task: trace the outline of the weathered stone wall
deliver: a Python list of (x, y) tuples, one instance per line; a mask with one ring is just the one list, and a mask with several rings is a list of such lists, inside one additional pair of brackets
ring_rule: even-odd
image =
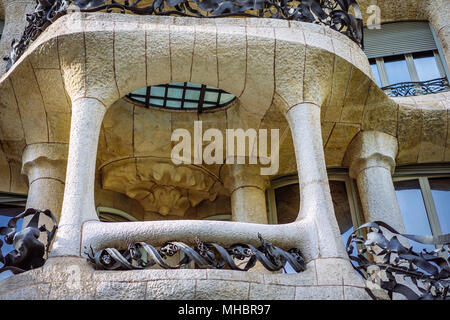
[(171, 270), (154, 269), (131, 271), (95, 271), (85, 260), (77, 258), (50, 258), (44, 267), (8, 278), (0, 283), (0, 299), (31, 299), (36, 300), (59, 299), (79, 299), (96, 300), (119, 299), (142, 300), (184, 299), (207, 300), (215, 299), (264, 300), (353, 300), (370, 299), (364, 288), (365, 284), (362, 280), (351, 275), (355, 271), (346, 269), (347, 264), (341, 264), (340, 259), (322, 259), (309, 262), (307, 270), (299, 274), (283, 274), (218, 270), (185, 269)]

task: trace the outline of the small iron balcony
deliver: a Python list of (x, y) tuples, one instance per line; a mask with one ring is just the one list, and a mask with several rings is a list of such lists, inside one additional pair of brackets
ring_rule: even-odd
[(424, 95), (436, 93), (440, 92), (449, 91), (450, 87), (449, 82), (447, 78), (440, 78), (422, 82), (405, 82), (392, 85), (381, 88), (388, 96), (393, 97), (404, 97), (411, 96)]

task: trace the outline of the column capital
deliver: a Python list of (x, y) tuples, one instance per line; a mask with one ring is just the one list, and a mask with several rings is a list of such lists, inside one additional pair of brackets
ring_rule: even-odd
[(29, 182), (30, 184), (37, 179), (42, 178), (52, 178), (60, 181), (64, 184), (68, 153), (68, 144), (60, 143), (40, 143), (29, 145), (24, 149), (22, 156), (22, 174), (28, 175)]
[(398, 142), (395, 137), (385, 133), (377, 131), (361, 131), (354, 139), (348, 147), (344, 160), (344, 165), (349, 166), (350, 170), (350, 177), (356, 179), (361, 172), (372, 167), (380, 167), (384, 168), (393, 174), (395, 169), (396, 161), (395, 161), (398, 151)]
[(228, 165), (224, 165), (221, 170), (220, 176), (224, 183), (224, 187), (231, 193), (232, 193), (237, 189), (244, 187), (255, 187), (260, 189), (264, 191), (269, 187), (269, 180), (268, 176), (264, 176), (260, 174), (260, 165), (244, 164), (230, 164)]

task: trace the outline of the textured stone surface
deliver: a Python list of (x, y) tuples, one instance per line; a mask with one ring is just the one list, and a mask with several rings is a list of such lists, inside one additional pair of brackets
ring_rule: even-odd
[(198, 280), (196, 290), (196, 299), (201, 300), (221, 300), (225, 299), (232, 300), (237, 300), (248, 299), (249, 289), (249, 283), (243, 282), (230, 281), (220, 280)]
[(400, 233), (404, 233), (405, 229), (402, 216), (391, 177), (395, 168), (395, 160), (398, 150), (398, 143), (396, 138), (385, 133), (374, 131), (366, 131), (360, 133), (354, 140), (347, 151), (346, 160), (350, 167), (350, 176), (357, 181), (358, 188), (366, 221), (383, 221), (389, 224)]
[[(134, 161), (135, 157), (158, 157), (168, 159), (171, 151), (170, 134), (174, 128), (191, 127), (194, 120), (208, 118), (208, 127), (230, 128), (245, 127), (283, 128), (281, 175), (298, 170), (302, 181), (303, 202), (298, 221), (291, 225), (279, 226), (203, 221), (140, 223), (130, 225), (85, 223), (84, 239), (95, 246), (123, 246), (126, 240), (150, 240), (161, 243), (176, 237), (194, 241), (195, 237), (225, 243), (255, 241), (255, 234), (261, 232), (265, 238), (281, 246), (300, 246), (308, 261), (318, 257), (345, 257), (333, 213), (325, 167), (348, 165), (344, 156), (355, 135), (361, 130), (375, 130), (388, 135), (398, 142), (397, 164), (441, 162), (450, 160), (449, 125), (449, 93), (403, 99), (389, 99), (374, 83), (368, 62), (361, 49), (345, 36), (319, 25), (264, 19), (204, 19), (140, 16), (97, 13), (62, 17), (45, 31), (10, 71), (0, 79), (0, 190), (24, 193), (28, 190), (26, 179), (21, 173), (23, 151), (27, 145), (38, 143), (68, 143), (70, 124), (72, 132), (66, 199), (54, 254), (80, 254), (81, 224), (88, 220), (96, 220), (95, 205), (105, 198), (114, 207), (132, 211), (138, 219), (158, 220), (160, 215), (153, 212), (144, 215), (139, 203), (111, 191), (107, 194), (98, 191), (94, 201), (94, 179), (98, 179), (95, 189), (102, 190), (101, 175), (95, 168), (117, 160)], [(221, 273), (217, 271), (184, 272), (151, 271), (113, 274), (82, 269), (78, 288), (66, 281), (73, 270), (44, 272), (42, 283), (30, 279), (30, 285), (15, 290), (16, 297), (106, 298), (123, 297), (133, 298), (129, 291), (136, 291), (137, 298), (146, 298), (171, 297), (216, 297), (247, 298), (252, 295), (263, 298), (273, 292), (297, 298), (365, 298), (360, 283), (345, 259), (321, 259), (309, 262), (307, 271), (300, 275)], [(169, 112), (143, 108), (119, 97), (147, 85), (162, 84), (175, 81), (193, 81), (214, 86), (234, 94), (239, 98), (224, 111), (205, 114)], [(394, 153), (389, 161), (381, 160), (357, 178), (366, 217), (396, 220), (398, 216), (390, 172), (396, 161)], [(383, 11), (383, 21), (430, 19), (445, 54), (448, 58), (448, 5), (442, 0), (420, 2), (405, 0), (401, 4), (386, 0), (379, 2)], [(63, 185), (41, 179), (30, 186), (29, 205), (57, 207), (48, 197), (62, 193)], [(19, 35), (23, 27), (23, 14), (29, 6), (22, 8), (11, 3), (5, 10), (7, 17), (4, 36), (0, 44), (1, 52), (14, 34)], [(223, 196), (219, 202), (189, 194), (202, 210), (185, 210), (188, 219), (207, 216), (204, 211), (231, 199)], [(264, 193), (244, 193), (240, 202), (253, 207), (264, 199)], [(43, 168), (39, 173), (24, 167), (31, 181), (49, 175), (49, 169), (37, 161), (33, 166)], [(135, 160), (134, 177), (149, 175), (147, 162)], [(313, 113), (295, 111), (297, 103), (315, 102)], [(198, 168), (210, 176), (220, 176), (219, 166)], [(281, 114), (291, 114), (292, 134)], [(160, 178), (163, 189), (170, 185), (165, 176)], [(198, 191), (183, 184), (184, 193)], [(392, 143), (381, 143), (392, 154)], [(80, 116), (79, 101), (87, 101)], [(361, 0), (364, 15), (369, 1)], [(104, 110), (115, 102), (102, 122)], [(95, 152), (100, 131), (100, 138), (98, 158)], [(55, 174), (62, 182), (64, 173)], [(381, 210), (390, 211), (389, 215), (382, 215)], [(168, 214), (166, 219), (176, 219), (174, 215)], [(381, 144), (371, 141), (372, 148)], [(130, 181), (117, 179), (117, 184)], [(295, 167), (295, 147), (298, 163)]]
[(343, 286), (316, 286), (314, 287), (297, 287), (295, 293), (295, 299), (298, 300), (344, 300), (343, 290), (344, 290)]
[(252, 300), (293, 300), (295, 292), (295, 287), (281, 286), (273, 285), (255, 284), (251, 283), (250, 288), (249, 299)]
[[(7, 107), (1, 111), (17, 115), (16, 100), (26, 99), (20, 104), (33, 105), (33, 116), (24, 111), (22, 118), (15, 117), (14, 121), (6, 121), (2, 124), (3, 134), (24, 134), (32, 140), (67, 142), (69, 136), (70, 110), (67, 95), (74, 99), (86, 94), (85, 86), (89, 84), (89, 95), (95, 95), (99, 98), (114, 100), (120, 89), (120, 95), (148, 84), (158, 84), (170, 82), (173, 73), (171, 60), (182, 68), (190, 68), (196, 81), (214, 85), (240, 96), (243, 91), (251, 97), (251, 91), (263, 92), (254, 99), (248, 98), (242, 108), (253, 112), (248, 115), (264, 113), (266, 102), (255, 103), (275, 89), (287, 103), (287, 109), (304, 97), (318, 97), (324, 94), (315, 92), (305, 93), (303, 82), (306, 75), (309, 83), (322, 82), (310, 88), (329, 88), (327, 96), (323, 98), (322, 118), (330, 122), (339, 122), (383, 131), (393, 135), (402, 135), (402, 112), (396, 112), (397, 106), (388, 100), (377, 87), (367, 88), (370, 81), (365, 75), (368, 67), (367, 61), (361, 60), (361, 52), (353, 43), (340, 33), (309, 24), (293, 23), (290, 27), (283, 21), (273, 20), (263, 23), (257, 19), (222, 19), (218, 22), (186, 18), (177, 20), (176, 26), (170, 30), (169, 25), (175, 20), (170, 17), (147, 17), (137, 20), (133, 15), (99, 14), (83, 15), (83, 28), (89, 35), (79, 33), (74, 25), (68, 32), (67, 25), (71, 20), (64, 16), (49, 28), (24, 57), (21, 68), (16, 66), (10, 73), (12, 78), (20, 79), (19, 88), (33, 88), (28, 94), (17, 94), (18, 98), (1, 95)], [(412, 11), (395, 6), (397, 11), (408, 15), (412, 12), (427, 12), (420, 17), (431, 16), (439, 37), (448, 34), (443, 17), (446, 11), (441, 1), (436, 5), (429, 3), (419, 8), (414, 4)], [(424, 124), (423, 144), (426, 151), (431, 144), (432, 152), (420, 155), (421, 162), (443, 162), (444, 153), (448, 153), (448, 148), (428, 134), (428, 125)], [(332, 139), (326, 152), (327, 164), (339, 166), (348, 141), (344, 139), (336, 147)], [(327, 70), (321, 79), (315, 79), (313, 73), (305, 72), (304, 61), (308, 57), (308, 69), (313, 69), (320, 75), (319, 69), (330, 64), (324, 62), (331, 53), (335, 54), (332, 71)], [(260, 47), (267, 42), (268, 51), (258, 53), (265, 62), (255, 67), (247, 57), (253, 46)], [(412, 137), (405, 140), (399, 138), (400, 150), (399, 163), (413, 163), (408, 152)], [(275, 71), (275, 80), (271, 75), (273, 71), (264, 72), (257, 83), (253, 79), (262, 67), (270, 69), (271, 64)], [(125, 141), (115, 149), (126, 154), (133, 141)], [(177, 40), (182, 33), (195, 40), (188, 46)], [(433, 109), (428, 117), (432, 128), (435, 123), (434, 118), (440, 117), (439, 111)], [(187, 63), (176, 62), (182, 52), (189, 53)], [(292, 172), (292, 166), (284, 163), (280, 174)], [(165, 146), (161, 145), (144, 152), (158, 154)], [(34, 115), (42, 101), (46, 114)], [(40, 93), (34, 89), (37, 84), (29, 85), (22, 76), (39, 85)], [(133, 40), (133, 51), (121, 49)], [(96, 36), (94, 31), (99, 28), (103, 30), (103, 35)], [(312, 54), (306, 57), (305, 42)], [(421, 100), (417, 108), (427, 108)], [(390, 21), (396, 17), (387, 15), (386, 21)], [(169, 41), (169, 34), (175, 35), (173, 41)], [(36, 119), (42, 122), (42, 126), (36, 126)], [(412, 152), (417, 148), (417, 143), (413, 143)], [(247, 35), (245, 25), (251, 26)], [(28, 72), (30, 64), (35, 72)], [(55, 36), (58, 32), (62, 35), (56, 40)], [(136, 147), (142, 144), (135, 139)], [(173, 59), (167, 53), (173, 51)], [(57, 56), (60, 63), (53, 62)], [(208, 61), (199, 57), (208, 56)], [(320, 51), (313, 52), (313, 46)], [(95, 23), (96, 17), (102, 22)], [(168, 156), (167, 149), (162, 152)], [(138, 124), (140, 116), (135, 118)]]
[(34, 285), (25, 287), (15, 290), (10, 291), (8, 294), (0, 295), (0, 300), (46, 300), (49, 298), (50, 284), (40, 284), (38, 285)]
[[(0, 299), (80, 299), (115, 300), (130, 299), (135, 300), (148, 299), (152, 300), (167, 299), (189, 300), (224, 299), (252, 300), (256, 299), (265, 300), (281, 299), (285, 300), (300, 299), (343, 299), (345, 294), (345, 299), (367, 299), (368, 297), (364, 290), (364, 282), (348, 282), (346, 274), (341, 270), (348, 270), (347, 265), (326, 259), (324, 264), (316, 269), (319, 260), (309, 262), (307, 271), (297, 274), (246, 272), (226, 270), (212, 270), (190, 269), (167, 270), (155, 269), (124, 271), (96, 271), (85, 259), (64, 257), (49, 258), (44, 267), (26, 273), (10, 277), (0, 282)], [(315, 278), (316, 272), (323, 281), (327, 274), (333, 274), (332, 277), (339, 278), (339, 285), (317, 285)], [(323, 282), (321, 283), (333, 283), (331, 278)], [(338, 270), (331, 270), (333, 263)], [(338, 277), (336, 272), (341, 272)]]
[(188, 300), (192, 300), (196, 298), (195, 293), (195, 289), (196, 284), (195, 280), (159, 280), (155, 281), (151, 281), (147, 283), (146, 300), (180, 300), (184, 299)]
[(84, 222), (88, 220), (98, 220), (97, 214), (95, 210), (94, 193), (95, 170), (96, 154), (100, 127), (106, 110), (103, 104), (99, 101), (95, 99), (81, 99), (73, 102), (71, 132), (66, 179), (66, 185), (58, 233), (57, 233), (51, 255), (72, 255), (79, 256), (82, 249), (80, 248), (81, 238), (81, 227)]
[(146, 283), (143, 282), (139, 283), (113, 282), (102, 282), (97, 285), (95, 299), (98, 300), (143, 300), (145, 296), (146, 288)]

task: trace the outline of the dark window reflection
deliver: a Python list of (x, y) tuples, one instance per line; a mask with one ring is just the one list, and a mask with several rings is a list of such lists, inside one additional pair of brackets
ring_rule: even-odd
[(298, 215), (299, 211), (300, 198), (299, 193), (299, 184), (292, 184), (286, 186), (275, 189), (275, 195), (277, 212), (277, 216), (278, 224), (283, 224), (290, 223), (295, 221)]
[[(348, 195), (346, 189), (345, 181), (329, 181), (332, 199), (336, 216), (341, 233), (345, 242), (353, 230), (353, 225), (351, 216), (350, 205), (348, 199)], [(299, 184), (293, 184), (275, 189), (275, 194), (277, 213), (278, 224), (284, 224), (294, 222), (298, 216), (300, 200), (299, 191)]]

